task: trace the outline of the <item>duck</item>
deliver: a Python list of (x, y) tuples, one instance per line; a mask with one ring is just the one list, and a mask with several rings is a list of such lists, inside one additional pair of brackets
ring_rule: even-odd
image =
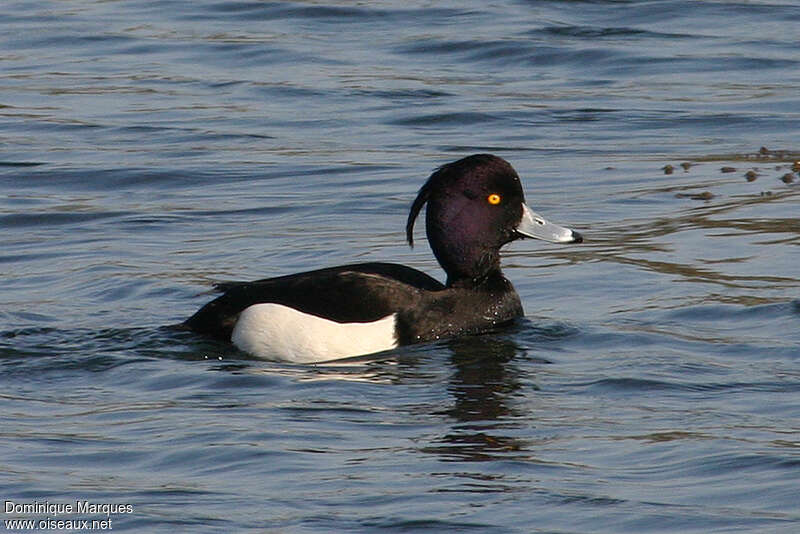
[(520, 297), (500, 268), (500, 248), (520, 238), (532, 238), (554, 243), (582, 243), (582, 234), (550, 222), (527, 207), (520, 178), (509, 162), (493, 154), (474, 154), (436, 168), (419, 190), (408, 215), (405, 230), (409, 246), (414, 246), (414, 224), (426, 204), (425, 227), (431, 250), (447, 277), (444, 283), (419, 270), (401, 264), (376, 262), (350, 264), (246, 282), (225, 282), (214, 285), (220, 295), (203, 306), (183, 323), (185, 329), (229, 343), (257, 358), (298, 363), (314, 363), (374, 354), (408, 345), (489, 332), (514, 322), (524, 314)]

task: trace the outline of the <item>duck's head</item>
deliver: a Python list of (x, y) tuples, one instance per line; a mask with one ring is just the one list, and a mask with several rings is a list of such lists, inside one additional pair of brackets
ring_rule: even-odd
[(420, 190), (411, 208), (406, 227), (408, 241), (413, 247), (413, 225), (423, 206), (427, 201), (426, 232), (433, 252), (448, 276), (448, 285), (463, 283), (477, 283), (499, 268), (499, 251), (502, 246), (518, 238), (528, 237), (558, 243), (578, 243), (582, 241), (582, 235), (569, 229), (550, 223), (527, 207), (519, 177), (510, 164), (500, 157), (479, 153), (442, 166), (434, 172)]

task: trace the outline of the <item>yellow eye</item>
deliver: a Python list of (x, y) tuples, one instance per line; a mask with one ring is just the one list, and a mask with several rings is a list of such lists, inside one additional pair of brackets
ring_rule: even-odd
[(497, 194), (490, 194), (487, 198), (487, 200), (490, 204), (495, 205), (499, 204), (501, 201), (501, 196)]

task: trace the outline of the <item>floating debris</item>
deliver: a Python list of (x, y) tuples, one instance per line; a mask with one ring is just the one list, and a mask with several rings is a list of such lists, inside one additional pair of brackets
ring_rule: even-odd
[(792, 166), (791, 168), (793, 172), (800, 173), (800, 161), (795, 161)]
[(673, 174), (674, 170), (674, 168), (672, 165), (668, 164), (661, 168), (664, 172), (664, 174), (671, 175), (669, 174)]
[(688, 162), (684, 162), (680, 163), (680, 165), (684, 170), (686, 172), (690, 171), (689, 170), (693, 165), (693, 163), (686, 161)]
[(732, 173), (737, 171), (737, 169), (735, 167), (725, 166), (720, 169), (720, 171), (723, 173)]
[(795, 178), (793, 173), (785, 173), (781, 178), (781, 179), (784, 183), (789, 184), (794, 182)]
[(751, 182), (756, 180), (758, 176), (758, 173), (754, 170), (750, 170), (745, 173), (745, 177), (748, 182)]
[(747, 153), (711, 154), (693, 157), (691, 161), (698, 162), (724, 162), (722, 163), (749, 161), (774, 162), (786, 162), (791, 163), (800, 160), (800, 151), (796, 150), (774, 150), (766, 147), (762, 147), (757, 152)]

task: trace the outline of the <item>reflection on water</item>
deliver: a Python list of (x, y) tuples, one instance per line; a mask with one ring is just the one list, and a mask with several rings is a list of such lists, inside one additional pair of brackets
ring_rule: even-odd
[[(230, 363), (214, 367), (221, 371), (285, 376), (306, 383), (337, 381), (387, 385), (396, 384), (430, 383), (444, 395), (442, 399), (423, 409), (432, 415), (449, 421), (447, 433), (434, 439), (432, 443), (421, 447), (421, 451), (439, 456), (444, 460), (491, 460), (512, 452), (525, 451), (527, 441), (514, 436), (512, 430), (520, 427), (515, 421), (523, 421), (532, 415), (518, 401), (539, 389), (530, 370), (549, 362), (531, 356), (508, 335), (499, 334), (468, 337), (404, 348), (381, 355), (352, 358), (309, 366), (278, 363), (265, 366), (254, 361), (250, 364)], [(565, 334), (561, 328), (532, 329), (534, 336), (552, 340)], [(442, 361), (438, 356), (431, 362), (431, 356), (442, 353), (449, 354), (449, 366), (441, 367)], [(524, 324), (511, 328), (517, 330), (528, 327)]]
[(454, 369), (446, 387), (452, 398), (452, 405), (442, 412), (455, 421), (447, 434), (438, 438), (422, 451), (439, 455), (445, 460), (453, 461), (460, 460), (474, 461), (491, 460), (524, 448), (524, 442), (508, 434), (507, 430), (514, 427), (513, 419), (522, 416), (514, 405), (513, 399), (521, 387), (520, 377), (524, 374), (511, 360), (524, 354), (512, 340), (483, 336), (452, 341), (448, 346), (452, 353), (451, 359)]

